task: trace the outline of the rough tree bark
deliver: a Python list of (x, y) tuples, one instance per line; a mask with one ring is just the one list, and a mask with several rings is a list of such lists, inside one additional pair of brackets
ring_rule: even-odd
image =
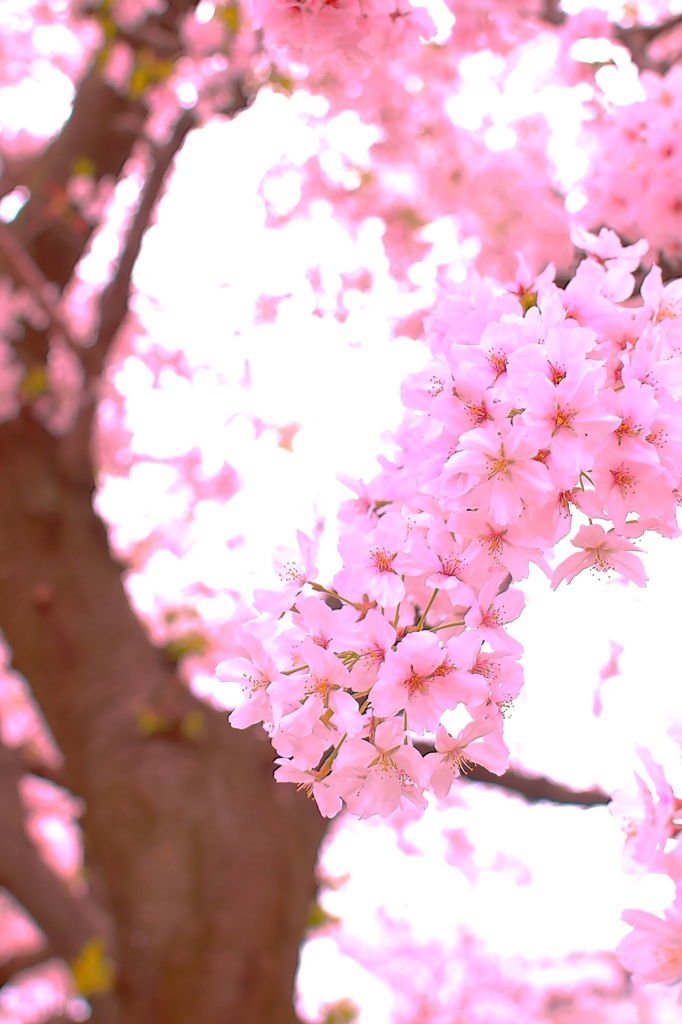
[[(102, 527), (91, 509), (92, 482), (74, 477), (61, 459), (60, 444), (25, 414), (0, 432), (0, 458), (4, 482), (0, 499), (2, 587), (0, 620), (13, 652), (13, 665), (27, 678), (64, 755), (66, 782), (87, 805), (83, 825), (93, 892), (112, 918), (121, 1022), (131, 1022), (292, 1022), (291, 991), (298, 950), (314, 888), (314, 862), (323, 826), (313, 806), (292, 789), (273, 784), (271, 748), (258, 733), (229, 731), (224, 717), (193, 700), (160, 650), (153, 647), (130, 609)], [(169, 722), (165, 730), (145, 737), (137, 725), (141, 709)], [(192, 739), (180, 727), (189, 712), (199, 710), (204, 726)]]
[[(71, 433), (58, 439), (45, 431), (28, 410), (0, 429), (0, 625), (11, 647), (13, 666), (26, 677), (64, 756), (64, 781), (85, 803), (83, 826), (91, 896), (80, 905), (46, 875), (38, 885), (36, 856), (21, 829), (16, 789), (19, 770), (6, 751), (0, 761), (5, 820), (14, 824), (0, 844), (0, 881), (16, 892), (46, 933), (49, 951), (72, 959), (93, 935), (104, 938), (116, 970), (113, 991), (93, 998), (93, 1021), (109, 1024), (293, 1024), (292, 989), (298, 952), (315, 886), (313, 866), (325, 826), (313, 804), (292, 788), (273, 783), (271, 748), (260, 731), (235, 732), (221, 715), (192, 698), (163, 652), (153, 646), (130, 608), (103, 526), (91, 508), (94, 478), (90, 452), (95, 392), (93, 388)], [(100, 174), (119, 175), (135, 144), (143, 112), (108, 89), (92, 71), (81, 83), (69, 123), (40, 160), (30, 168), (8, 168), (4, 191), (15, 180), (30, 186), (31, 199), (0, 244), (0, 270), (25, 285), (27, 275), (63, 288), (88, 242), (89, 228), (63, 222), (50, 204), (70, 175), (74, 158), (88, 158)], [(171, 160), (192, 122), (185, 118), (168, 147), (155, 153), (156, 161), (115, 276), (102, 295), (99, 339), (84, 355), (89, 387), (95, 383), (112, 339), (125, 314), (131, 269)], [(29, 328), (18, 350), (27, 367), (44, 364), (48, 337)], [(174, 3), (164, 21), (155, 18), (158, 38), (177, 39), (177, 19), (192, 3)], [(151, 713), (168, 724), (150, 736), (138, 727), (140, 712)], [(181, 727), (191, 712), (200, 714), (201, 729), (189, 731)]]

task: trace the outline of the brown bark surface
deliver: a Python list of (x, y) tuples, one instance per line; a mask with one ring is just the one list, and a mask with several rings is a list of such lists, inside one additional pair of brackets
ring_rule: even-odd
[[(0, 841), (0, 882), (15, 892), (46, 933), (48, 951), (72, 960), (90, 937), (102, 936), (116, 969), (112, 992), (92, 996), (94, 1024), (293, 1024), (292, 989), (298, 953), (315, 887), (314, 864), (325, 826), (313, 803), (292, 788), (273, 782), (272, 749), (260, 730), (232, 731), (225, 716), (193, 699), (164, 653), (152, 644), (128, 604), (121, 578), (122, 568), (111, 555), (104, 528), (92, 509), (91, 433), (95, 394), (92, 390), (71, 433), (59, 439), (45, 432), (27, 407), (17, 419), (0, 426), (0, 625), (12, 650), (12, 665), (26, 677), (64, 757), (64, 781), (85, 803), (83, 827), (90, 896), (79, 903), (43, 864), (21, 828), (17, 765), (6, 750), (0, 758), (0, 808), (7, 826)], [(140, 105), (117, 96), (92, 71), (81, 83), (69, 123), (33, 167), (10, 169), (14, 179), (29, 183), (31, 198), (0, 247), (0, 270), (24, 287), (32, 274), (63, 288), (86, 246), (90, 230), (51, 215), (50, 198), (67, 182), (74, 159), (91, 159), (98, 175), (120, 173), (135, 144), (142, 117)], [(94, 382), (125, 313), (132, 266), (173, 156), (192, 123), (185, 117), (167, 148), (160, 149), (116, 275), (103, 294), (101, 331), (95, 345), (84, 353), (87, 375)], [(17, 352), (29, 367), (45, 361), (47, 337), (29, 329)], [(177, 17), (193, 4), (177, 0), (155, 27), (167, 45), (177, 31)], [(150, 735), (139, 726), (141, 711), (166, 723)], [(202, 715), (199, 731), (182, 729), (191, 712)]]
[[(85, 800), (84, 831), (93, 891), (112, 918), (118, 974), (117, 988), (124, 1022), (292, 1022), (291, 987), (307, 911), (314, 894), (314, 861), (324, 827), (314, 807), (292, 788), (272, 782), (272, 748), (257, 732), (230, 731), (224, 716), (196, 702), (180, 682), (163, 652), (152, 646), (126, 601), (118, 566), (109, 553), (104, 529), (91, 508), (91, 483), (71, 475), (61, 456), (61, 444), (25, 415), (0, 430), (0, 456), (4, 485), (0, 494), (0, 563), (2, 570), (0, 621), (13, 652), (13, 665), (27, 678), (65, 757), (64, 775), (71, 790)], [(145, 736), (138, 724), (141, 709), (169, 722), (165, 730)], [(204, 726), (195, 738), (184, 737), (181, 726), (188, 712), (200, 710)]]

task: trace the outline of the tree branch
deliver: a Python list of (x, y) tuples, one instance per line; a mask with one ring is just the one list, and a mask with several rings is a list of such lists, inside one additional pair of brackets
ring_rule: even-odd
[[(70, 962), (77, 958), (91, 939), (99, 938), (110, 952), (114, 946), (113, 930), (110, 920), (101, 907), (88, 896), (78, 897), (72, 894), (64, 883), (50, 870), (24, 829), (24, 811), (17, 787), (24, 771), (15, 752), (0, 744), (0, 819), (3, 825), (0, 835), (0, 882), (28, 912), (47, 937), (47, 948), (36, 953), (14, 958), (0, 969), (0, 977), (6, 981), (16, 972), (42, 962), (51, 955), (57, 955)], [(97, 1024), (119, 1024), (118, 1002), (111, 993), (103, 992), (92, 996), (93, 1021)]]
[[(100, 322), (95, 342), (83, 356), (87, 376), (91, 379), (99, 375), (108, 350), (127, 312), (130, 286), (134, 266), (141, 248), (143, 237), (148, 227), (171, 165), (189, 132), (196, 124), (193, 113), (189, 110), (180, 117), (168, 142), (165, 146), (156, 149), (153, 169), (148, 176), (113, 279), (103, 292), (100, 304)], [(225, 114), (231, 118), (247, 107), (251, 97), (240, 88), (235, 88), (235, 100)]]
[(112, 942), (112, 931), (107, 915), (88, 897), (76, 897), (48, 866), (27, 834), (24, 825), (24, 810), (17, 787), (23, 775), (23, 767), (14, 752), (0, 743), (0, 819), (3, 825), (0, 835), (0, 881), (28, 912), (46, 935), (53, 954), (61, 956), (68, 961), (78, 955), (88, 940), (96, 936)]
[(564, 23), (566, 19), (566, 14), (561, 8), (560, 0), (544, 0), (542, 11), (540, 15), (540, 20), (552, 25), (559, 25)]
[(68, 789), (68, 784), (63, 772), (61, 765), (54, 766), (49, 764), (42, 760), (38, 761), (30, 754), (26, 754), (23, 748), (17, 748), (17, 754), (21, 759), (24, 771), (26, 773), (49, 782), (64, 789)]
[(44, 275), (21, 243), (4, 224), (0, 222), (0, 251), (6, 258), (16, 283), (24, 285), (31, 291), (46, 313), (55, 332), (60, 333), (75, 352), (81, 352), (81, 347), (72, 336), (70, 327), (64, 319), (54, 295), (55, 287)]
[(603, 806), (610, 802), (611, 797), (599, 788), (576, 791), (543, 776), (531, 776), (514, 769), (509, 769), (501, 776), (496, 776), (478, 764), (461, 777), (472, 782), (495, 786), (520, 795), (529, 803), (546, 802), (563, 805), (590, 806)]
[[(519, 770), (510, 768), (501, 776), (496, 775), (480, 765), (474, 764), (461, 773), (460, 778), (464, 781), (478, 783), (503, 789), (523, 797), (528, 803), (547, 802), (561, 805), (590, 806), (607, 805), (611, 799), (609, 795), (597, 787), (586, 790), (575, 790), (542, 776), (533, 776)], [(423, 755), (436, 752), (434, 745), (425, 741), (416, 741), (413, 746)]]
[(139, 254), (143, 238), (158, 200), (171, 164), (195, 122), (192, 112), (187, 112), (179, 118), (171, 137), (165, 146), (155, 149), (154, 165), (143, 188), (139, 204), (131, 225), (113, 278), (102, 293), (100, 304), (100, 322), (95, 342), (83, 354), (86, 375), (91, 379), (99, 376), (106, 355), (127, 311), (130, 285), (134, 265)]
[(648, 48), (653, 41), (658, 39), (682, 25), (682, 13), (656, 25), (648, 26), (635, 25), (626, 27), (614, 26), (614, 38), (622, 44), (629, 52), (634, 63), (641, 70), (653, 70), (662, 75), (672, 67), (673, 60), (656, 60), (651, 58), (647, 52)]

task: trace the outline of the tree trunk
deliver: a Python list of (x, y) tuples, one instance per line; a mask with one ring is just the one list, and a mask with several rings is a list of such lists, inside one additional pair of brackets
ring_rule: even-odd
[[(26, 677), (64, 755), (66, 782), (85, 801), (84, 838), (93, 892), (112, 917), (115, 940), (116, 988), (123, 1024), (291, 1024), (295, 1019), (290, 998), (298, 951), (314, 889), (314, 863), (325, 826), (314, 805), (291, 787), (273, 783), (271, 747), (262, 732), (232, 730), (224, 717), (191, 697), (162, 651), (152, 646), (129, 605), (101, 523), (91, 508), (92, 480), (82, 479), (64, 456), (64, 446), (25, 414), (0, 428), (0, 462), (4, 484), (0, 496), (0, 621), (13, 652), (13, 665)], [(152, 734), (140, 727), (140, 712), (165, 724)], [(190, 711), (202, 715), (200, 730), (182, 729)]]
[[(100, 918), (116, 972), (112, 993), (92, 997), (93, 1024), (293, 1024), (292, 987), (300, 942), (315, 889), (314, 864), (325, 826), (314, 805), (291, 787), (274, 783), (271, 747), (261, 730), (235, 731), (222, 715), (193, 699), (164, 653), (153, 645), (130, 608), (121, 581), (122, 567), (111, 557), (103, 525), (92, 510), (91, 427), (98, 375), (115, 332), (125, 318), (131, 270), (168, 168), (192, 121), (186, 114), (167, 147), (154, 150), (154, 164), (116, 272), (102, 295), (100, 331), (93, 345), (82, 352), (88, 388), (77, 424), (61, 439), (46, 433), (26, 407), (18, 418), (0, 426), (0, 625), (11, 647), (14, 667), (26, 677), (64, 756), (65, 782), (86, 804), (83, 826), (90, 892), (106, 913), (72, 911), (79, 924), (68, 930), (52, 903), (72, 897), (45, 880), (42, 914), (39, 899), (31, 910), (47, 935), (50, 949), (71, 960)], [(88, 159), (101, 174), (120, 175), (142, 127), (145, 112), (139, 102), (115, 96), (92, 69), (80, 84), (69, 122), (38, 162), (5, 170), (3, 190), (15, 182), (29, 185), (31, 199), (0, 239), (0, 271), (43, 296), (42, 280), (62, 290), (87, 245), (91, 228), (65, 220), (52, 204), (71, 174), (74, 159)], [(20, 837), (2, 853), (8, 831), (0, 837), (0, 884), (13, 856), (18, 882), (24, 884), (30, 848)], [(29, 328), (16, 353), (29, 368), (45, 364), (48, 333)], [(176, 0), (157, 21), (168, 39), (178, 38), (179, 18), (196, 0)], [(16, 778), (0, 757), (1, 797), (17, 818)], [(249, 101), (237, 87), (233, 115)], [(151, 730), (141, 724), (150, 718), (161, 725)]]

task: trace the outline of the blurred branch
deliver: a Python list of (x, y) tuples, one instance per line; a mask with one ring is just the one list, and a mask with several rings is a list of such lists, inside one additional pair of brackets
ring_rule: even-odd
[(566, 19), (566, 13), (562, 10), (560, 0), (544, 0), (542, 11), (540, 15), (540, 19), (552, 25), (558, 25), (563, 24)]
[(54, 294), (55, 286), (47, 279), (21, 243), (4, 224), (0, 222), (0, 251), (6, 258), (16, 283), (24, 285), (31, 291), (48, 316), (53, 329), (61, 335), (76, 352), (80, 351), (80, 347), (73, 337), (69, 326), (63, 318)]
[[(17, 670), (25, 676), (63, 754), (70, 789), (86, 803), (82, 824), (91, 885), (116, 923), (116, 992), (92, 998), (92, 1024), (120, 1024), (121, 1020), (160, 1024), (230, 1021), (295, 1024), (291, 993), (308, 909), (315, 890), (314, 865), (327, 823), (303, 795), (272, 780), (272, 750), (260, 733), (227, 731), (223, 715), (199, 704), (133, 612), (103, 526), (92, 507), (93, 469), (89, 451), (95, 388), (91, 388), (74, 428), (60, 437), (48, 433), (27, 408), (0, 428), (0, 462), (4, 471), (0, 500), (1, 623)], [(86, 250), (93, 229), (69, 219), (66, 188), (76, 160), (92, 163), (95, 177), (118, 180), (142, 135), (145, 108), (104, 85), (93, 67), (78, 86), (71, 117), (24, 182), (31, 196), (9, 228), (47, 280), (62, 292)], [(0, 878), (45, 932), (54, 951), (72, 962), (98, 934), (108, 938), (108, 921), (94, 899), (76, 899), (46, 865), (26, 833), (17, 787), (23, 772), (18, 755), (0, 749)], [(125, 317), (133, 267), (175, 155), (194, 121), (184, 114), (168, 144), (150, 152), (155, 162), (145, 173), (138, 209), (121, 243), (123, 249), (113, 280), (100, 295), (100, 324), (94, 347), (80, 352), (92, 381)], [(199, 712), (206, 728), (196, 738), (144, 733), (137, 721), (140, 707), (171, 721)], [(44, 357), (45, 333), (27, 331), (21, 345), (38, 361)], [(163, 13), (171, 28), (194, 3), (178, 0)], [(228, 118), (250, 101), (236, 79)], [(35, 593), (52, 595), (36, 602)]]
[(109, 921), (103, 910), (88, 897), (78, 897), (72, 894), (62, 880), (50, 869), (27, 834), (24, 825), (24, 810), (17, 787), (25, 771), (15, 752), (0, 744), (0, 816), (3, 826), (0, 832), (0, 882), (30, 914), (47, 937), (52, 953), (69, 960), (77, 956), (90, 938), (99, 935), (110, 941), (111, 931)]
[[(59, 201), (72, 174), (75, 161), (85, 161), (93, 166), (96, 180), (108, 177), (118, 179), (135, 143), (141, 136), (146, 116), (145, 107), (139, 100), (120, 95), (101, 79), (99, 65), (96, 59), (78, 84), (70, 116), (59, 133), (37, 160), (22, 160), (2, 172), (3, 192), (20, 183), (28, 189), (31, 196), (9, 229), (29, 251), (42, 273), (61, 290), (69, 279), (92, 234), (92, 225), (81, 224), (76, 228), (64, 220)], [(164, 37), (163, 51), (170, 47), (172, 38), (174, 51), (181, 52), (180, 20), (197, 5), (197, 0), (180, 0), (173, 10), (167, 8), (162, 14), (149, 16), (136, 31)], [(160, 38), (146, 40), (157, 50)]]
[(468, 781), (495, 786), (520, 795), (529, 803), (546, 802), (563, 805), (590, 806), (607, 805), (612, 797), (597, 787), (587, 790), (576, 791), (543, 776), (531, 776), (514, 769), (509, 769), (501, 776), (497, 776), (479, 765), (476, 765), (462, 777)]
[(25, 773), (47, 781), (55, 785), (68, 790), (68, 783), (60, 766), (56, 766), (50, 765), (42, 761), (37, 761), (30, 756), (25, 756), (23, 751), (20, 747), (17, 752), (21, 759)]
[(664, 75), (674, 63), (673, 59), (657, 60), (651, 58), (647, 51), (651, 43), (682, 25), (682, 13), (656, 25), (648, 26), (635, 25), (626, 27), (614, 26), (614, 38), (622, 44), (629, 52), (634, 63), (641, 70), (652, 70)]
[[(189, 132), (196, 123), (193, 112), (189, 111), (180, 116), (169, 142), (164, 146), (156, 149), (154, 166), (147, 179), (114, 276), (103, 293), (100, 304), (100, 323), (95, 343), (83, 357), (87, 375), (91, 378), (96, 377), (101, 371), (103, 360), (127, 312), (132, 272), (141, 248), (142, 241), (163, 188), (170, 167)], [(234, 101), (225, 115), (233, 117), (248, 106), (251, 96), (235, 82)]]
[(180, 118), (166, 146), (156, 148), (154, 164), (142, 191), (139, 204), (129, 231), (113, 278), (103, 292), (100, 304), (100, 323), (95, 342), (83, 355), (87, 375), (91, 378), (98, 376), (108, 349), (127, 312), (130, 285), (133, 269), (141, 248), (142, 240), (161, 192), (171, 164), (195, 122), (193, 114), (187, 111)]

